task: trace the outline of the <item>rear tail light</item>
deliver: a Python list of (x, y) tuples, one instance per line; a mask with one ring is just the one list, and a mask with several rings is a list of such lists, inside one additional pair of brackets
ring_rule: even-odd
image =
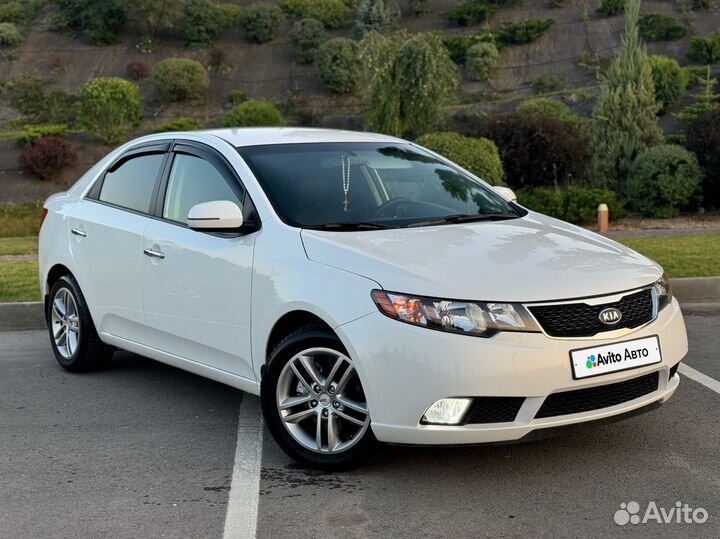
[(47, 208), (43, 207), (41, 211), (40, 222), (40, 226), (41, 228), (48, 213), (48, 212)]

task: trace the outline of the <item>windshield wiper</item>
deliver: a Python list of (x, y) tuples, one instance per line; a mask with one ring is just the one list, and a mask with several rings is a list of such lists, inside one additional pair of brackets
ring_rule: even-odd
[(347, 231), (366, 230), (377, 230), (398, 228), (397, 226), (387, 225), (380, 223), (356, 221), (350, 221), (348, 222), (326, 223), (315, 225), (306, 226), (302, 228), (313, 230)]
[(437, 225), (486, 221), (499, 221), (513, 219), (520, 217), (517, 213), (492, 213), (490, 214), (455, 214), (436, 219), (421, 221), (410, 224), (407, 227), (417, 227)]

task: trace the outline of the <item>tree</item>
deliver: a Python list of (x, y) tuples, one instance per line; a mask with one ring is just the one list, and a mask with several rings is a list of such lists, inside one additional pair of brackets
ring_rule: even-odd
[(698, 81), (702, 88), (700, 92), (694, 95), (696, 101), (694, 104), (687, 107), (681, 112), (675, 116), (680, 120), (687, 124), (693, 123), (698, 117), (704, 113), (720, 109), (720, 95), (714, 92), (714, 88), (718, 81), (711, 77), (710, 65), (707, 68), (707, 74), (705, 78), (700, 78)]
[(268, 42), (275, 38), (280, 24), (283, 20), (283, 12), (278, 6), (264, 2), (256, 2), (247, 6), (241, 11), (239, 19), (239, 25), (243, 29), (246, 40), (251, 42), (262, 43)]
[(361, 77), (361, 69), (358, 54), (358, 46), (356, 42), (347, 38), (337, 37), (326, 41), (319, 46), (315, 58), (315, 63), (321, 80), (328, 91), (334, 94), (349, 94), (355, 91)]
[(144, 35), (148, 38), (155, 38), (161, 31), (173, 28), (177, 22), (181, 19), (185, 6), (185, 0), (132, 0), (131, 7), (137, 12), (139, 20), (142, 26)]
[(440, 37), (430, 33), (408, 35), (404, 30), (387, 37), (374, 32), (368, 34), (361, 44), (361, 55), (370, 83), (369, 99), (366, 114), (366, 124), (369, 129), (399, 136), (408, 134), (419, 135), (433, 130), (442, 120), (444, 106), (448, 103), (458, 84), (458, 69), (451, 59)]
[(58, 10), (58, 14), (62, 21), (62, 25), (72, 29), (81, 30), (94, 44), (109, 44), (117, 41), (119, 32), (126, 21), (126, 17), (122, 0), (52, 0)]
[(300, 20), (295, 22), (288, 33), (288, 39), (290, 43), (295, 57), (298, 62), (304, 64), (308, 64), (312, 62), (319, 46), (330, 37), (325, 30), (322, 22), (316, 19), (309, 18)]
[(184, 7), (183, 22), (183, 32), (188, 46), (192, 48), (201, 48), (209, 46), (226, 27), (228, 22), (224, 12), (216, 5), (209, 0), (188, 0)]
[(127, 133), (130, 127), (139, 125), (142, 118), (142, 104), (139, 90), (136, 85), (126, 80), (114, 77), (92, 79), (81, 87), (78, 100), (77, 113), (77, 121), (81, 128), (98, 136), (108, 143), (119, 143)]
[(382, 32), (392, 27), (400, 16), (400, 10), (395, 0), (361, 0), (356, 11), (355, 20), (353, 24), (353, 35), (360, 40), (367, 32), (376, 31)]
[(701, 114), (688, 128), (685, 145), (687, 149), (694, 153), (705, 172), (702, 188), (703, 196), (703, 202), (706, 208), (713, 207), (720, 210), (720, 107), (718, 109)]
[(662, 141), (662, 133), (657, 123), (656, 115), (658, 108), (655, 97), (652, 73), (646, 50), (639, 37), (638, 26), (640, 0), (628, 0), (625, 7), (625, 30), (619, 53), (613, 60), (604, 78), (601, 94), (592, 118), (592, 145), (591, 178), (596, 186), (613, 189), (624, 195), (628, 173), (632, 163), (637, 155)]
[(654, 55), (649, 58), (651, 65), (654, 88), (656, 101), (658, 105), (660, 113), (664, 113), (667, 109), (678, 101), (684, 94), (688, 84), (688, 74), (678, 63), (675, 59), (660, 55)]

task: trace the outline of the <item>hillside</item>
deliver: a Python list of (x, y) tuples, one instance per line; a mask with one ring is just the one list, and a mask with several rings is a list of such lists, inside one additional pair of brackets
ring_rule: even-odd
[[(551, 91), (587, 115), (593, 106), (587, 104), (597, 92), (598, 81), (593, 69), (580, 64), (601, 61), (617, 48), (623, 24), (622, 16), (605, 16), (596, 12), (600, 0), (576, 0), (561, 2), (546, 0), (523, 0), (499, 9), (486, 25), (493, 29), (505, 22), (531, 18), (554, 19), (555, 23), (541, 38), (530, 44), (505, 46), (487, 82), (471, 82), (465, 77), (452, 109), (478, 108), (484, 111), (510, 110), (516, 101), (533, 94), (532, 82), (545, 75), (553, 75), (559, 87)], [(362, 101), (357, 97), (333, 97), (325, 91), (313, 66), (299, 65), (294, 60), (286, 37), (290, 22), (285, 20), (276, 39), (264, 44), (254, 44), (244, 41), (240, 28), (232, 28), (223, 32), (212, 47), (226, 56), (224, 69), (210, 72), (210, 90), (201, 101), (164, 106), (155, 100), (146, 81), (139, 82), (145, 101), (145, 118), (137, 133), (151, 132), (154, 127), (179, 117), (191, 117), (206, 126), (216, 125), (227, 111), (231, 92), (241, 90), (251, 97), (271, 100), (288, 113), (290, 123), (355, 128), (362, 128)], [(46, 80), (48, 85), (73, 93), (90, 78), (105, 76), (125, 76), (128, 62), (140, 61), (152, 66), (162, 59), (173, 57), (193, 58), (207, 66), (210, 62), (210, 49), (193, 50), (186, 48), (178, 31), (166, 31), (159, 35), (150, 53), (144, 54), (136, 46), (142, 37), (139, 25), (131, 20), (124, 26), (119, 43), (100, 47), (91, 44), (81, 37), (48, 30), (47, 19), (54, 9), (46, 4), (36, 15), (22, 44), (4, 52), (0, 61), (0, 79), (7, 81), (22, 75), (38, 76)], [(0, 142), (0, 202), (41, 198), (72, 180), (108, 149), (82, 135), (73, 135), (80, 148), (80, 162), (54, 183), (40, 182), (17, 171), (18, 149), (13, 141)], [(691, 36), (709, 34), (720, 28), (720, 13), (717, 9), (698, 13), (688, 10), (684, 0), (644, 1), (642, 11), (671, 14), (687, 28), (689, 34), (680, 40), (649, 43), (649, 52), (674, 57), (682, 64), (688, 63), (685, 53)], [(412, 32), (438, 31), (445, 35), (467, 35), (481, 31), (484, 25), (463, 28), (448, 22), (446, 12), (460, 2), (448, 0), (431, 1), (430, 12), (419, 17), (410, 16), (406, 1), (399, 2), (403, 14), (398, 26)], [(0, 105), (0, 120), (6, 132), (23, 123), (20, 113), (3, 101)], [(332, 35), (349, 36), (350, 30), (333, 30)], [(238, 6), (249, 4), (247, 0), (232, 0)], [(672, 129), (672, 120), (669, 115), (664, 121)]]

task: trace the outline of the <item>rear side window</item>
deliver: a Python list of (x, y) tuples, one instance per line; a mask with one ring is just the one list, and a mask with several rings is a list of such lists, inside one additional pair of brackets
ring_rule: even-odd
[(232, 201), (242, 207), (241, 201), (231, 187), (222, 173), (209, 162), (198, 157), (182, 154), (177, 154), (174, 159), (168, 183), (163, 212), (163, 218), (181, 223), (186, 223), (189, 211), (194, 205), (205, 202), (223, 200)]
[(154, 189), (164, 158), (164, 154), (158, 153), (156, 154), (147, 154), (131, 158), (112, 171), (106, 173), (104, 178), (98, 200), (139, 212), (150, 213), (150, 206)]

